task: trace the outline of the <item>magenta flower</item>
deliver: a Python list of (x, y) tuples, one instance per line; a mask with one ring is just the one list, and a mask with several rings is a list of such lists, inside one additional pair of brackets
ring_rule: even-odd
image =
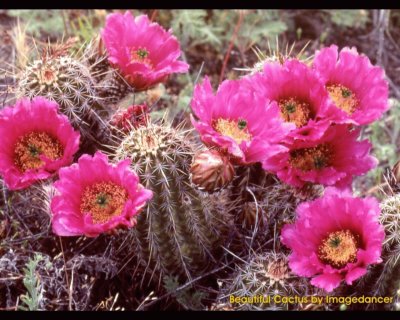
[(135, 19), (128, 10), (125, 14), (114, 13), (107, 16), (105, 28), (102, 32), (102, 37), (108, 53), (110, 63), (114, 65), (120, 72), (131, 86), (137, 91), (145, 90), (154, 85), (165, 80), (172, 73), (183, 73), (188, 71), (189, 65), (184, 62), (177, 60), (181, 54), (180, 45), (177, 39), (172, 35), (172, 31), (167, 31), (158, 24), (150, 21), (146, 15), (137, 16)]
[(370, 197), (362, 199), (353, 197), (349, 191), (341, 191), (334, 188), (327, 188), (323, 197), (313, 201), (300, 204), (297, 209), (297, 218), (294, 224), (285, 225), (281, 233), (281, 242), (292, 250), (289, 260), (289, 265), (292, 271), (299, 276), (312, 277), (311, 284), (330, 292), (341, 284), (342, 280), (350, 285), (367, 272), (367, 265), (381, 263), (382, 242), (385, 236), (384, 230), (378, 221), (380, 210), (378, 201), (374, 198)]
[(388, 96), (388, 84), (384, 77), (384, 70), (378, 66), (373, 66), (367, 56), (358, 54), (356, 49), (343, 48), (338, 54), (338, 47), (333, 45), (317, 52), (313, 63), (313, 67), (317, 72), (325, 85), (331, 99), (334, 104), (337, 108), (342, 119), (357, 125), (361, 125), (370, 123), (380, 118), (384, 112), (389, 109)]
[(192, 116), (192, 123), (199, 132), (204, 143), (211, 147), (217, 147), (221, 152), (225, 152), (231, 156), (234, 161), (244, 164), (258, 162), (287, 149), (279, 144), (287, 135), (293, 125), (284, 123), (279, 114), (279, 109), (276, 103), (269, 103), (265, 99), (256, 96), (249, 86), (241, 80), (226, 80), (219, 87), (215, 96), (209, 81), (206, 77), (202, 84), (196, 86), (191, 104), (194, 115), (199, 119), (195, 120)]
[(303, 139), (306, 136), (312, 139), (319, 138), (330, 124), (330, 120), (336, 119), (336, 108), (334, 108), (323, 85), (313, 70), (303, 63), (294, 59), (285, 61), (282, 65), (278, 63), (269, 63), (265, 64), (263, 72), (257, 73), (252, 76), (245, 78), (253, 87), (255, 91), (266, 99), (278, 102), (281, 117), (287, 122), (295, 123), (296, 127), (290, 134), (291, 137)]
[(61, 236), (72, 236), (85, 235), (89, 237), (93, 237), (122, 225), (132, 228), (136, 223), (136, 216), (152, 196), (152, 192), (140, 185), (138, 176), (128, 169), (131, 163), (129, 159), (121, 161), (115, 165), (110, 164), (106, 155), (98, 152), (93, 156), (85, 155), (81, 156), (77, 163), (59, 171), (60, 179), (53, 184), (58, 193), (51, 201), (52, 225), (54, 233)]
[(69, 122), (67, 117), (58, 113), (58, 105), (41, 97), (37, 97), (32, 100), (27, 99), (23, 99), (16, 102), (15, 106), (3, 108), (0, 112), (0, 135), (1, 139), (0, 150), (0, 172), (8, 188), (12, 190), (17, 190), (26, 188), (39, 180), (47, 179), (55, 173), (62, 167), (72, 164), (74, 154), (79, 150), (79, 143), (80, 137), (79, 132), (75, 131)]
[(350, 130), (348, 125), (343, 124), (339, 125), (333, 125), (326, 130), (321, 138), (314, 140), (308, 139), (298, 140), (292, 140), (288, 147), (287, 151), (276, 155), (267, 162), (263, 162), (263, 168), (277, 174), (280, 179), (289, 184), (298, 187), (302, 187), (306, 182), (310, 182), (330, 186), (344, 187), (351, 184), (353, 176), (364, 174), (377, 165), (377, 159), (368, 154), (372, 146), (368, 140), (357, 141), (359, 134), (359, 130)]

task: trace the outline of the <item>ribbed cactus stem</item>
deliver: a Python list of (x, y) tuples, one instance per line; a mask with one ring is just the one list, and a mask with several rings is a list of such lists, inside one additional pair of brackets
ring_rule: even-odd
[(102, 42), (100, 38), (95, 38), (88, 44), (84, 52), (83, 57), (83, 63), (87, 66), (94, 81), (97, 83), (101, 82), (107, 75), (110, 71), (111, 66), (109, 65), (107, 54), (103, 46)]
[(380, 293), (389, 296), (396, 296), (398, 289), (400, 286), (400, 195), (396, 195), (386, 199), (381, 205), (382, 209), (380, 220), (384, 227), (386, 235), (382, 257), (384, 266), (383, 265), (383, 270), (377, 282), (376, 290)]
[(88, 68), (92, 77), (96, 84), (97, 90), (103, 104), (105, 105), (116, 104), (126, 97), (129, 93), (133, 92), (133, 90), (124, 78), (108, 61), (108, 56), (101, 39), (95, 38), (87, 46), (83, 55), (83, 62)]
[(73, 126), (79, 130), (84, 138), (89, 141), (88, 145), (100, 145), (109, 143), (108, 136), (109, 131), (105, 122), (102, 118), (107, 116), (108, 112), (100, 102), (97, 91), (97, 87), (92, 77), (88, 67), (75, 58), (68, 56), (53, 56), (48, 54), (28, 65), (20, 77), (18, 88), (17, 96), (33, 98), (37, 96), (42, 96), (59, 104), (62, 112), (67, 115)]
[(194, 147), (187, 133), (182, 132), (166, 125), (149, 124), (132, 130), (124, 139), (116, 152), (117, 159), (131, 158), (133, 169), (139, 174), (142, 184), (153, 191), (154, 197), (144, 210), (138, 217), (137, 227), (133, 230), (142, 260), (151, 270), (161, 271), (161, 274), (176, 275), (184, 279), (189, 279), (209, 268), (217, 258), (217, 253), (221, 250), (220, 245), (227, 231), (226, 218), (226, 210), (220, 196), (217, 202), (210, 196), (200, 193), (190, 183), (189, 171), (194, 151)]
[(110, 69), (109, 73), (104, 78), (99, 84), (100, 89), (99, 92), (101, 98), (105, 104), (114, 104), (114, 105), (118, 103), (125, 98), (128, 94), (133, 92), (133, 90), (122, 76), (116, 70)]
[[(257, 221), (259, 227), (265, 227), (279, 225), (295, 219), (295, 211), (300, 202), (312, 200), (321, 195), (323, 188), (318, 185), (306, 185), (302, 188), (297, 188), (284, 184), (275, 176), (263, 170), (260, 164), (255, 164), (250, 166), (241, 166), (236, 168), (237, 175), (235, 179), (232, 183), (231, 194), (231, 200), (237, 203), (236, 207), (238, 223), (248, 229), (253, 229)], [(264, 233), (263, 228), (259, 230)], [(258, 216), (255, 212), (258, 211)]]
[[(225, 306), (228, 302), (234, 310), (292, 310), (296, 308), (295, 304), (280, 303), (274, 300), (274, 296), (286, 297), (295, 295), (300, 297), (314, 294), (315, 291), (304, 277), (298, 277), (291, 273), (288, 264), (288, 259), (285, 254), (272, 251), (264, 253), (254, 253), (244, 265), (237, 265), (235, 271), (231, 277), (224, 281), (217, 301)], [(241, 297), (257, 299), (249, 303), (235, 302), (230, 300), (232, 297)]]

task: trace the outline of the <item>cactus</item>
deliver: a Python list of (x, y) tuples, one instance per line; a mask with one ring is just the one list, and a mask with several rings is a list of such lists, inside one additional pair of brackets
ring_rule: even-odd
[(88, 140), (87, 147), (95, 145), (99, 147), (103, 144), (109, 144), (108, 135), (109, 131), (102, 117), (107, 117), (108, 113), (101, 103), (97, 93), (97, 88), (88, 68), (78, 60), (70, 56), (63, 54), (54, 54), (48, 51), (41, 58), (28, 65), (19, 77), (17, 93), (17, 97), (27, 97), (32, 98), (38, 96), (42, 96), (59, 104), (62, 112), (67, 115), (74, 127), (80, 130), (84, 141)]
[(107, 53), (103, 46), (102, 40), (99, 38), (94, 38), (88, 45), (83, 55), (83, 63), (88, 66), (92, 77), (96, 84), (98, 89), (98, 93), (105, 105), (116, 104), (126, 97), (132, 91), (130, 87), (121, 75), (109, 64)]
[[(288, 260), (286, 254), (271, 251), (266, 253), (260, 254), (255, 253), (244, 266), (237, 265), (232, 277), (223, 281), (221, 290), (217, 299), (218, 303), (226, 308), (230, 305), (233, 310), (290, 310), (295, 309), (298, 304), (292, 304), (282, 303), (278, 300), (274, 301), (274, 296), (278, 296), (285, 297), (292, 296), (304, 297), (315, 293), (309, 284), (307, 279), (303, 277), (298, 277), (292, 274), (288, 266)], [(246, 297), (254, 300), (247, 303), (241, 302), (237, 303), (230, 301), (231, 297)]]
[(272, 50), (271, 45), (268, 41), (268, 52), (263, 52), (260, 48), (256, 47), (252, 49), (258, 61), (251, 67), (241, 68), (236, 68), (236, 70), (242, 71), (248, 73), (249, 75), (253, 75), (260, 72), (264, 69), (265, 64), (270, 63), (278, 63), (283, 64), (287, 60), (294, 58), (301, 61), (305, 63), (309, 63), (313, 56), (308, 56), (304, 53), (309, 44), (310, 43), (306, 43), (299, 51), (297, 48), (295, 50), (295, 43), (291, 43), (290, 48), (288, 42), (283, 50), (280, 46), (278, 39), (276, 39), (275, 48)]
[(100, 83), (99, 87), (101, 88), (99, 91), (100, 96), (106, 104), (113, 104), (113, 105), (117, 104), (129, 94), (133, 92), (133, 90), (126, 81), (116, 70), (110, 69), (106, 76)]
[[(398, 303), (398, 292), (400, 285), (400, 196), (399, 194), (386, 198), (381, 204), (381, 211), (380, 221), (385, 230), (386, 237), (383, 245), (382, 256), (382, 263), (379, 264), (372, 267), (364, 277), (360, 279), (355, 288), (355, 292), (371, 292), (371, 296), (378, 296), (393, 297), (393, 303), (384, 306), (386, 309), (395, 310)], [(368, 309), (376, 309), (383, 306), (375, 305), (369, 305)]]
[(132, 158), (132, 167), (139, 175), (144, 186), (154, 192), (154, 197), (138, 217), (136, 228), (131, 232), (138, 246), (137, 251), (148, 270), (158, 274), (160, 280), (163, 275), (176, 276), (183, 281), (190, 279), (194, 276), (203, 274), (218, 258), (224, 240), (228, 232), (229, 216), (225, 207), (223, 194), (218, 194), (218, 200), (207, 194), (197, 191), (190, 183), (190, 167), (196, 147), (189, 137), (189, 133), (165, 124), (148, 123), (147, 125), (134, 128), (125, 136), (115, 153), (117, 159)]
[(262, 233), (267, 228), (274, 228), (290, 221), (294, 220), (296, 207), (303, 201), (310, 201), (321, 195), (323, 190), (322, 186), (316, 185), (307, 185), (300, 189), (285, 184), (279, 181), (277, 177), (264, 171), (259, 163), (248, 167), (238, 167), (236, 171), (237, 175), (232, 184), (231, 193), (231, 200), (236, 203), (236, 210), (237, 223), (246, 229), (254, 229), (257, 220), (257, 226)]
[(96, 37), (91, 41), (88, 44), (83, 54), (82, 58), (83, 62), (88, 68), (93, 79), (95, 83), (99, 83), (106, 77), (110, 70), (110, 65), (107, 58), (107, 55), (103, 47), (102, 41), (100, 37)]
[(381, 205), (382, 209), (380, 220), (385, 229), (386, 237), (384, 243), (383, 253), (382, 257), (383, 261), (383, 270), (376, 283), (375, 289), (376, 293), (388, 296), (396, 296), (398, 288), (400, 287), (400, 195), (396, 195), (386, 199)]

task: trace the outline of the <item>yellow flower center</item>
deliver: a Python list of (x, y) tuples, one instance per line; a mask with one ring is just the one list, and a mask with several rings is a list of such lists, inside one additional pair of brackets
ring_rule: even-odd
[(357, 251), (359, 247), (359, 241), (358, 236), (353, 234), (350, 230), (341, 230), (339, 231), (329, 233), (327, 237), (322, 241), (318, 248), (318, 255), (321, 261), (330, 265), (335, 268), (342, 268), (348, 264), (356, 261), (357, 255)]
[(140, 48), (136, 49), (133, 49), (131, 52), (131, 62), (138, 62), (146, 64), (148, 67), (153, 68), (153, 64), (149, 58), (148, 59), (149, 53), (149, 51), (145, 48)]
[(305, 148), (293, 150), (290, 154), (289, 164), (294, 168), (299, 169), (305, 172), (315, 170), (320, 170), (331, 165), (333, 158), (333, 152), (332, 147), (328, 144), (324, 143), (315, 147), (309, 148)]
[(357, 109), (359, 102), (357, 98), (353, 92), (349, 89), (342, 85), (338, 84), (332, 84), (334, 85), (329, 85), (326, 87), (331, 99), (332, 99), (336, 106), (338, 107), (350, 115), (354, 113)]
[(222, 135), (232, 138), (235, 142), (239, 144), (246, 140), (246, 142), (250, 141), (252, 137), (248, 130), (247, 125), (247, 121), (243, 119), (235, 120), (229, 120), (220, 118), (214, 122), (214, 129)]
[(82, 213), (90, 213), (94, 223), (104, 223), (108, 221), (112, 218), (121, 214), (128, 198), (128, 193), (124, 188), (111, 182), (100, 182), (88, 187), (86, 187), (82, 195), (80, 209)]
[(22, 172), (33, 169), (37, 169), (41, 167), (45, 164), (40, 158), (42, 155), (51, 160), (55, 160), (61, 158), (63, 155), (63, 147), (59, 141), (50, 134), (43, 132), (32, 132), (23, 136), (16, 142), (14, 150), (14, 162), (17, 168)]
[(288, 99), (281, 99), (278, 104), (279, 104), (281, 117), (287, 122), (293, 122), (297, 127), (301, 127), (308, 123), (309, 119), (313, 118), (313, 111), (311, 108), (310, 104), (301, 101), (295, 98), (290, 98)]

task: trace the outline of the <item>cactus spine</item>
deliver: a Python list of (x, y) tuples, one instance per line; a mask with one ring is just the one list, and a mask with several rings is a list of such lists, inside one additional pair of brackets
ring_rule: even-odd
[(290, 271), (286, 254), (271, 251), (266, 253), (260, 254), (255, 253), (244, 266), (237, 265), (232, 277), (224, 282), (218, 298), (219, 303), (226, 306), (231, 296), (248, 298), (251, 300), (246, 302), (230, 303), (232, 309), (237, 310), (289, 310), (295, 308), (295, 304), (280, 303), (278, 300), (274, 301), (274, 296), (279, 296), (283, 297), (292, 296), (306, 296), (314, 293), (306, 278), (293, 275)]
[(62, 112), (67, 115), (73, 126), (79, 130), (85, 139), (81, 140), (89, 140), (88, 146), (95, 145), (108, 144), (108, 129), (101, 117), (107, 117), (108, 113), (101, 103), (98, 97), (95, 83), (88, 67), (76, 59), (70, 56), (53, 54), (47, 52), (39, 59), (28, 65), (19, 77), (17, 97), (31, 97), (42, 96), (59, 104)]
[(377, 292), (387, 296), (396, 296), (399, 288), (400, 288), (400, 196), (398, 194), (388, 198), (381, 204), (382, 210), (380, 221), (385, 229), (386, 237), (384, 243), (382, 259), (383, 259), (383, 271), (378, 279), (376, 283), (375, 289)]
[(107, 53), (100, 38), (96, 38), (89, 43), (83, 55), (84, 64), (88, 66), (93, 79), (97, 85), (98, 93), (104, 105), (114, 104), (115, 105), (133, 91), (132, 89), (125, 80), (121, 74), (115, 69), (112, 66), (108, 61)]
[(285, 184), (279, 181), (277, 177), (264, 171), (259, 164), (255, 164), (247, 167), (240, 166), (236, 170), (237, 175), (232, 184), (231, 191), (231, 200), (237, 203), (235, 210), (238, 214), (234, 214), (238, 220), (237, 223), (246, 229), (253, 229), (256, 225), (260, 232), (264, 233), (265, 229), (274, 229), (275, 225), (279, 226), (294, 219), (297, 206), (304, 201), (310, 201), (321, 195), (323, 190), (322, 186), (316, 185), (307, 185), (300, 189)]
[(117, 159), (131, 158), (133, 168), (139, 175), (144, 186), (154, 192), (154, 197), (138, 217), (137, 225), (133, 232), (142, 262), (153, 272), (161, 271), (161, 275), (177, 276), (186, 280), (207, 270), (217, 258), (217, 254), (221, 249), (221, 245), (227, 230), (228, 217), (220, 194), (217, 202), (210, 196), (199, 192), (190, 183), (190, 167), (195, 148), (189, 137), (189, 134), (169, 126), (150, 123), (132, 130), (124, 139), (116, 151)]

